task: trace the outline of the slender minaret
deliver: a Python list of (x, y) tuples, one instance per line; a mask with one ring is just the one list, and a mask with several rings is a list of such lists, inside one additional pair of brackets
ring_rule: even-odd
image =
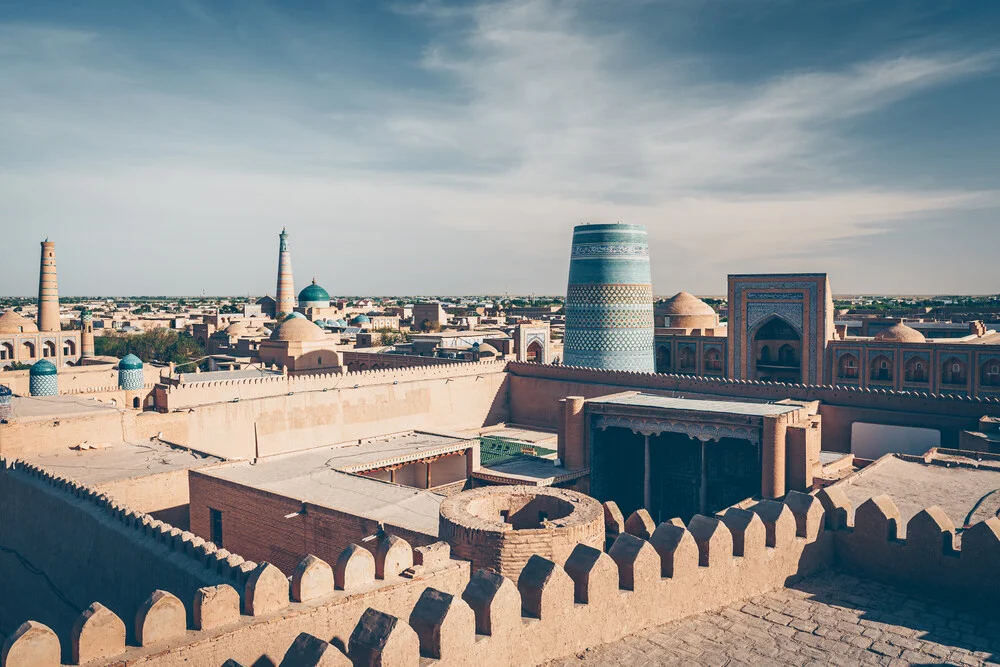
[(59, 309), (58, 290), (54, 244), (47, 239), (41, 243), (41, 253), (37, 324), (39, 331), (45, 332), (61, 331)]
[(280, 322), (295, 309), (296, 301), (287, 232), (284, 228), (280, 234), (279, 262), (278, 269), (276, 297), (276, 319)]

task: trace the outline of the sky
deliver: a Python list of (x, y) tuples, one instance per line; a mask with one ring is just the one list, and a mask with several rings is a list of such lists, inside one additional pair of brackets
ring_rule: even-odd
[(37, 293), (39, 241), (55, 240), (62, 295), (274, 294), (279, 231), (288, 227), (297, 288), (315, 279), (333, 294), (557, 294), (565, 292), (572, 227), (581, 223), (622, 221), (647, 226), (655, 293), (724, 294), (728, 272), (828, 272), (835, 293), (997, 293), (1000, 289), (1000, 3), (993, 0), (562, 0), (427, 1), (317, 0), (0, 1), (0, 296)]

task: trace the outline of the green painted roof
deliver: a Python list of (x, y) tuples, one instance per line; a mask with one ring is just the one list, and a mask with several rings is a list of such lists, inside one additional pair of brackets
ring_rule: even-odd
[(120, 360), (118, 366), (119, 370), (137, 370), (143, 368), (143, 361), (133, 354), (129, 354)]
[(47, 360), (43, 359), (31, 366), (29, 373), (30, 375), (35, 376), (56, 375), (58, 372), (56, 366)]
[(313, 280), (312, 284), (303, 289), (298, 296), (298, 300), (300, 304), (306, 302), (330, 302), (330, 294)]

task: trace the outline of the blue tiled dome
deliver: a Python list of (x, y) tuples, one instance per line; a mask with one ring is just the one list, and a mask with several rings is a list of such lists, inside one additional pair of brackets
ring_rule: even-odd
[(300, 305), (310, 303), (324, 302), (328, 304), (330, 300), (330, 295), (326, 290), (317, 284), (314, 278), (313, 282), (301, 291), (298, 296), (298, 301)]
[(43, 359), (31, 366), (29, 373), (30, 376), (45, 376), (56, 375), (58, 372), (56, 366), (47, 360)]
[(370, 318), (366, 315), (360, 314), (351, 319), (351, 324), (358, 325), (366, 323), (370, 323)]
[(143, 362), (138, 357), (133, 354), (129, 354), (122, 358), (118, 364), (119, 370), (137, 370), (143, 368)]

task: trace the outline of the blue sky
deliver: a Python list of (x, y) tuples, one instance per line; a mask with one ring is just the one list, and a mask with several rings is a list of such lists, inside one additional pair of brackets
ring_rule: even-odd
[(289, 228), (298, 286), (314, 278), (337, 294), (563, 293), (573, 224), (623, 220), (649, 227), (655, 292), (723, 293), (727, 272), (827, 271), (836, 292), (989, 293), (1000, 291), (1000, 41), (1000, 4), (992, 0), (502, 0), (482, 2), (183, 0), (0, 3), (0, 294), (36, 292), (38, 242), (46, 236), (56, 241), (63, 294), (236, 294), (274, 292), (278, 231)]

